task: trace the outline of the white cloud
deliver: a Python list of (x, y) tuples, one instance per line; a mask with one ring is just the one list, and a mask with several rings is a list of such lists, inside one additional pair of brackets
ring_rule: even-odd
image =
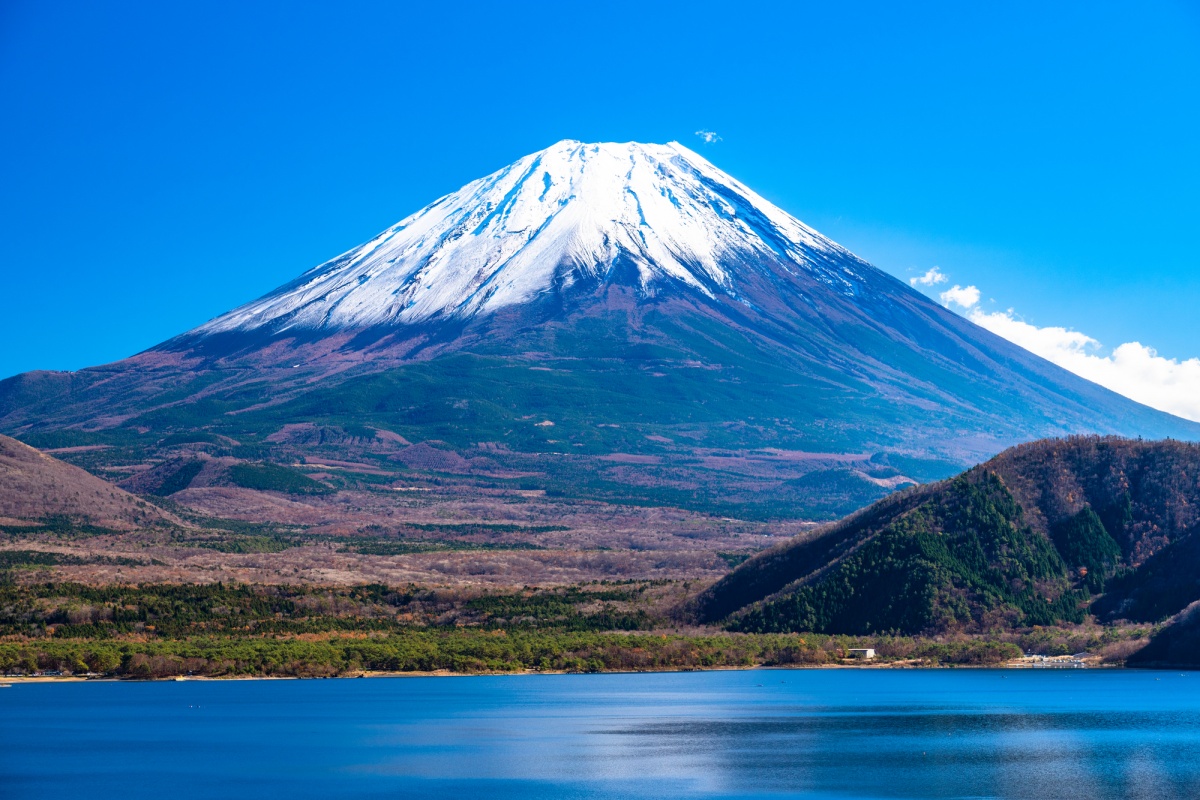
[(711, 144), (717, 142), (722, 141), (722, 137), (712, 131), (702, 129), (696, 131), (695, 135), (700, 137), (707, 144)]
[(1082, 377), (1145, 405), (1195, 421), (1200, 421), (1200, 357), (1182, 361), (1159, 356), (1154, 349), (1135, 341), (1119, 345), (1108, 355), (1101, 355), (1101, 343), (1086, 334), (1060, 327), (1039, 328), (1016, 317), (1012, 309), (1004, 312), (987, 312), (973, 307), (966, 315), (968, 319), (1006, 339)]
[(948, 277), (940, 271), (939, 266), (934, 266), (921, 276), (915, 277), (910, 279), (910, 285), (915, 286), (919, 285), (926, 286), (931, 286), (943, 283), (948, 281)]
[(939, 294), (939, 296), (943, 304), (948, 306), (952, 304), (959, 306), (964, 309), (969, 309), (975, 306), (979, 303), (981, 295), (980, 291), (975, 285), (970, 285), (964, 288), (956, 284), (949, 289)]
[[(1006, 311), (986, 311), (979, 307), (981, 292), (974, 284), (964, 287), (956, 284), (938, 296), (946, 307), (955, 306), (967, 319), (1025, 349), (1075, 374), (1147, 406), (1200, 423), (1200, 357), (1181, 360), (1159, 356), (1156, 350), (1137, 341), (1120, 344), (1105, 356), (1101, 342), (1084, 333), (1057, 326), (1039, 327), (1024, 321), (1011, 307)], [(935, 267), (924, 275), (910, 280), (910, 284), (928, 286), (949, 281), (946, 275)]]

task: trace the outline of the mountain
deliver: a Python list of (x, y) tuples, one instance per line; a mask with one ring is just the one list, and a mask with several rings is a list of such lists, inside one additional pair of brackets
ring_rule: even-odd
[(32, 532), (45, 528), (89, 526), (120, 531), (164, 523), (180, 523), (172, 515), (85, 471), (8, 437), (0, 436), (0, 528), (9, 533)]
[[(681, 145), (589, 144), (565, 140), (445, 196), (368, 241), (257, 300), (124, 361), (71, 373), (28, 373), (0, 382), (0, 430), (41, 446), (97, 445), (126, 467), (177, 458), (168, 443), (200, 435), (234, 443), (226, 456), (286, 462), (342, 454), (336, 442), (364, 442), (382, 436), (440, 450), (491, 475), (521, 473), (520, 484), (556, 496), (690, 507), (737, 515), (836, 517), (907, 484), (945, 476), (1020, 441), (1079, 432), (1198, 439), (1200, 426), (1141, 406), (1056, 367), (946, 310), (809, 228)], [(301, 423), (329, 433), (316, 445), (285, 434)], [(388, 467), (389, 454), (371, 451), (376, 468)], [(87, 459), (88, 468), (111, 466), (102, 455)]]
[(1016, 447), (954, 478), (897, 493), (853, 515), (754, 556), (704, 593), (697, 604), (698, 619), (710, 623), (725, 620), (735, 629), (750, 631), (817, 631), (841, 633), (983, 631), (1005, 627), (1081, 622), (1089, 612), (1102, 621), (1160, 622), (1200, 599), (1200, 446), (1172, 441), (1154, 442), (1095, 437), (1036, 442)]
[(681, 288), (710, 300), (730, 300), (750, 308), (779, 305), (773, 286), (788, 283), (799, 271), (850, 297), (863, 282), (860, 265), (850, 254), (777, 208), (681, 145), (591, 145), (563, 141), (444, 197), (358, 247), (264, 297), (200, 327), (192, 335), (203, 337), (253, 331), (329, 331), (408, 328), (432, 322), (463, 321), (534, 302), (558, 301), (578, 290), (589, 292), (602, 285), (626, 285), (643, 299)]
[(1195, 669), (1200, 666), (1200, 603), (1194, 603), (1178, 615), (1176, 619), (1155, 634), (1147, 645), (1131, 655), (1127, 663), (1130, 666), (1158, 668), (1170, 667)]

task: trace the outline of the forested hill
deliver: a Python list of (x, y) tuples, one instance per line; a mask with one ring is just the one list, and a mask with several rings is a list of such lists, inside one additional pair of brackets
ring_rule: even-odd
[(725, 621), (732, 628), (745, 631), (902, 632), (970, 631), (1081, 621), (1090, 613), (1102, 619), (1163, 620), (1200, 598), (1200, 535), (1200, 446), (1170, 440), (1155, 442), (1104, 437), (1043, 440), (1016, 447), (952, 479), (898, 493), (858, 513), (750, 559), (699, 598), (696, 613), (703, 622)]

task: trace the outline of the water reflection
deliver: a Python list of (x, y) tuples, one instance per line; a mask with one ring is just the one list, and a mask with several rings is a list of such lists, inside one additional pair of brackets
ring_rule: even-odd
[(1076, 673), (973, 671), (812, 671), (652, 675), (576, 676), (355, 681), (17, 686), (0, 697), (0, 796), (73, 797), (83, 793), (130, 797), (563, 797), (804, 796), (906, 798), (1200, 797), (1200, 676), (1132, 672)]
[(596, 756), (608, 762), (618, 752), (628, 775), (691, 775), (709, 791), (731, 793), (816, 793), (871, 797), (1200, 797), (1200, 718), (1187, 710), (1141, 711), (1122, 703), (1104, 711), (984, 710), (951, 706), (934, 710), (926, 705), (811, 707), (774, 707), (768, 715), (750, 719), (712, 719), (657, 721), (590, 732), (597, 740), (607, 740)]

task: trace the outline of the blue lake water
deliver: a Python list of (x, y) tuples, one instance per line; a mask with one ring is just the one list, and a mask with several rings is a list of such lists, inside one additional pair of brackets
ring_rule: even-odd
[(943, 798), (962, 797), (1049, 798), (1200, 797), (1200, 672), (977, 670), (757, 670), (703, 673), (281, 681), (20, 684), (0, 691), (0, 798), (400, 798), (423, 797), (530, 798), (823, 797)]

